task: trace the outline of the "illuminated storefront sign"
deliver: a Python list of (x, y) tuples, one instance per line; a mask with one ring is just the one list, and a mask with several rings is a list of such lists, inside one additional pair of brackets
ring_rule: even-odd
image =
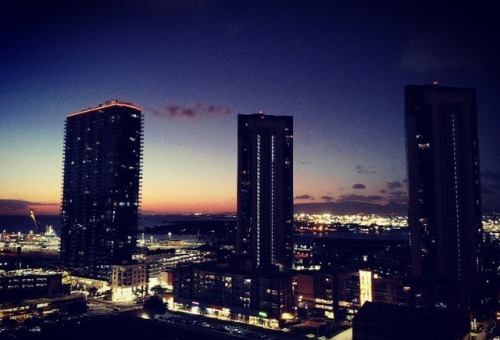
[(364, 302), (368, 301), (372, 302), (372, 288), (371, 284), (372, 274), (370, 271), (365, 271), (361, 270), (359, 271), (360, 287), (360, 307), (363, 306)]

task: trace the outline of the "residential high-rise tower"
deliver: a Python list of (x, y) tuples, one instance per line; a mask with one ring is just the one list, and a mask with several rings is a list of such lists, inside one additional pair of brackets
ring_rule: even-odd
[(292, 246), (293, 210), (293, 117), (259, 114), (238, 115), (238, 163), (237, 186), (237, 253), (241, 256), (248, 256), (251, 260), (254, 268), (265, 268), (278, 265), (282, 268), (291, 268), (293, 252)]
[(134, 105), (114, 100), (103, 104), (68, 115), (65, 129), (63, 188), (62, 199), (61, 258), (65, 267), (72, 271), (73, 275), (110, 280), (111, 265), (128, 263), (132, 258), (132, 252), (136, 246), (136, 240), (141, 180), (143, 116), (140, 108)]
[(482, 232), (478, 135), (475, 89), (444, 87), (435, 85), (409, 85), (405, 87), (406, 137), (408, 180), (409, 180), (409, 220), (413, 275), (419, 277), (423, 277), (461, 284), (464, 288), (466, 300), (458, 303), (463, 307), (469, 304), (471, 295), (477, 290), (478, 281), (480, 236)]

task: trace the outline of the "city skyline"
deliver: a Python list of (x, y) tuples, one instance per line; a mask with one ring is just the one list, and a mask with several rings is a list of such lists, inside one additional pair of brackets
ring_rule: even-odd
[(497, 25), (488, 4), (478, 4), (474, 9), (457, 3), (453, 8), (431, 2), (408, 3), (404, 5), (331, 2), (279, 2), (177, 1), (117, 2), (68, 4), (57, 1), (25, 7), (20, 4), (4, 5), (0, 34), (5, 50), (0, 62), (3, 81), (0, 86), (0, 159), (0, 213), (23, 213), (32, 208), (39, 214), (60, 212), (64, 120), (67, 114), (113, 99), (132, 102), (141, 107), (145, 116), (142, 213), (236, 212), (237, 113), (263, 113), (294, 116), (294, 187), (295, 203), (310, 203), (355, 201), (385, 204), (392, 201), (407, 203), (403, 89), (408, 84), (428, 84), (438, 79), (444, 86), (476, 88), (477, 97), (480, 152), (484, 208), (500, 210), (500, 162), (498, 133), (500, 100), (497, 95), (499, 88), (498, 50), (493, 43), (493, 33)]

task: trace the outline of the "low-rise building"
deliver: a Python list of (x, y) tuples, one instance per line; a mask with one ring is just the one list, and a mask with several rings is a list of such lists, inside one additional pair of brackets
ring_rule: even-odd
[(336, 306), (335, 291), (335, 274), (328, 272), (314, 272), (313, 276), (314, 280), (314, 295), (315, 309), (318, 311), (322, 311), (324, 317), (330, 319), (334, 319), (335, 315)]
[(138, 264), (116, 265), (112, 266), (111, 284), (112, 296), (112, 300), (117, 302), (120, 301), (131, 301), (137, 298), (146, 296), (147, 290), (147, 284), (148, 282), (146, 268), (146, 264), (142, 263), (136, 263)]
[(53, 313), (66, 313), (75, 309), (75, 306), (82, 306), (85, 310), (87, 303), (85, 295), (81, 293), (67, 295), (55, 298), (44, 298), (23, 300), (16, 303), (0, 303), (0, 320), (12, 319), (22, 321), (32, 317), (38, 317), (43, 318)]
[(192, 265), (179, 265), (174, 271), (174, 308), (234, 320), (271, 328), (279, 328), (279, 321), (292, 312), (293, 301), (292, 296), (292, 272), (274, 271), (264, 271), (243, 267), (218, 266), (213, 264), (194, 264)]
[(149, 288), (153, 287), (157, 285), (163, 286), (168, 288), (172, 288), (172, 283), (170, 278), (170, 274), (177, 264), (182, 263), (196, 263), (205, 262), (213, 256), (213, 252), (195, 249), (169, 249), (165, 250), (162, 249), (158, 250), (134, 254), (133, 259), (139, 262), (146, 264)]
[(64, 273), (39, 269), (20, 269), (22, 270), (0, 271), (0, 302), (10, 302), (43, 297), (54, 297), (69, 294), (70, 290), (69, 282), (63, 281)]

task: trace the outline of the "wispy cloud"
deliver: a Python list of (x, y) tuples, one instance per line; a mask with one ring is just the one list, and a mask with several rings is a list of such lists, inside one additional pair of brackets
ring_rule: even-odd
[(321, 198), (323, 201), (330, 202), (334, 200), (334, 198), (330, 196), (324, 195), (326, 196), (322, 196)]
[(34, 207), (41, 206), (51, 206), (55, 207), (59, 205), (59, 203), (45, 202), (33, 202), (21, 200), (11, 199), (0, 199), (0, 212), (6, 214), (17, 212), (21, 212), (25, 211), (27, 212)]
[(366, 169), (366, 168), (361, 165), (356, 165), (355, 167), (358, 174), (374, 174), (377, 172), (375, 171)]
[(387, 188), (390, 190), (394, 190), (398, 189), (402, 187), (402, 183), (398, 181), (393, 181), (395, 182), (387, 182)]
[(364, 184), (360, 183), (357, 183), (353, 185), (352, 188), (355, 189), (366, 189), (366, 186)]
[(379, 201), (384, 199), (384, 197), (377, 195), (367, 195), (369, 196), (354, 194), (350, 194), (346, 195), (341, 195), (339, 199), (341, 201), (353, 201), (366, 202), (370, 202)]
[(295, 199), (300, 200), (314, 200), (314, 196), (313, 198), (312, 196), (307, 194), (303, 194), (303, 195), (296, 196)]
[(170, 104), (161, 109), (154, 109), (156, 108), (146, 107), (145, 109), (153, 113), (155, 116), (162, 117), (173, 118), (171, 119), (180, 118), (195, 119), (201, 117), (208, 116), (212, 117), (217, 116), (226, 116), (235, 113), (235, 110), (229, 107), (220, 106), (212, 104), (193, 103), (185, 106), (174, 104)]
[(400, 190), (397, 190), (390, 192), (388, 196), (386, 196), (386, 200), (397, 203), (406, 203), (408, 199), (407, 196), (407, 192), (405, 191)]

